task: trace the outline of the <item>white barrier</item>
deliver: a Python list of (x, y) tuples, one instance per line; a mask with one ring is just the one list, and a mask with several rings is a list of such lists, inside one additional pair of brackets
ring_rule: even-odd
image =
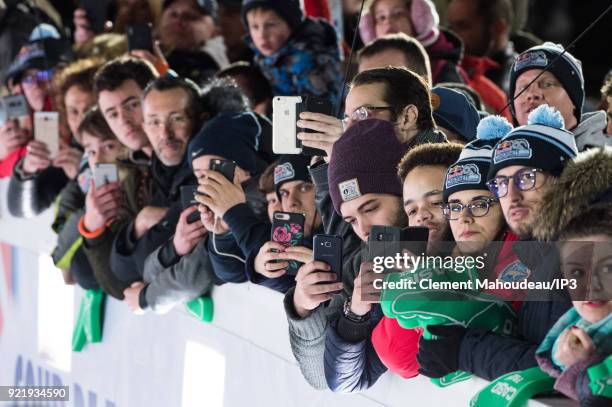
[[(338, 406), (364, 407), (369, 406), (466, 406), (473, 395), (487, 383), (476, 378), (441, 390), (424, 378), (404, 380), (387, 372), (373, 388), (362, 394), (341, 395), (311, 389), (303, 378), (290, 349), (281, 295), (265, 288), (249, 284), (227, 285), (216, 288), (214, 294), (215, 316), (212, 324), (200, 323), (181, 309), (162, 316), (151, 314), (136, 316), (129, 313), (125, 305), (113, 299), (107, 301), (102, 344), (87, 345), (81, 353), (70, 353), (70, 338), (82, 290), (64, 286), (60, 273), (53, 265), (48, 255), (55, 241), (50, 227), (52, 215), (50, 210), (33, 220), (11, 219), (6, 208), (6, 180), (0, 183), (0, 242), (9, 243), (0, 246), (0, 385), (70, 385), (70, 403), (48, 403), (55, 406), (95, 407), (256, 406)], [(531, 401), (530, 405), (572, 405), (568, 400), (551, 400), (544, 403)]]

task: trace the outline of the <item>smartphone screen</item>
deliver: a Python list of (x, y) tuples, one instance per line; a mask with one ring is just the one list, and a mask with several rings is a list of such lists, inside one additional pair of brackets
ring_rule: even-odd
[(87, 14), (87, 18), (90, 22), (91, 30), (96, 33), (100, 33), (104, 32), (105, 24), (107, 19), (108, 7), (108, 0), (81, 0), (81, 7), (85, 10)]
[(59, 153), (59, 112), (35, 112), (34, 117), (34, 127), (35, 139), (44, 143), (45, 143), (50, 153), (50, 157), (53, 158)]

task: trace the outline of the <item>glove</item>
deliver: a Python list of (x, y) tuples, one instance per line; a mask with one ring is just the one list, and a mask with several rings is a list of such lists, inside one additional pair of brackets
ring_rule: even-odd
[(459, 351), (463, 337), (468, 329), (461, 326), (455, 325), (433, 325), (427, 327), (427, 331), (437, 338), (426, 340), (424, 336), (419, 339), (419, 351), (417, 355), (417, 360), (420, 366), (418, 372), (423, 375), (433, 378), (440, 378), (458, 370)]

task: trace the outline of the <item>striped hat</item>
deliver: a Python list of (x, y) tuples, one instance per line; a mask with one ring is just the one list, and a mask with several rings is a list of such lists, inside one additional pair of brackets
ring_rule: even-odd
[(548, 105), (541, 105), (530, 113), (528, 117), (528, 124), (515, 128), (499, 141), (495, 146), (488, 178), (493, 178), (500, 169), (515, 165), (538, 168), (554, 176), (559, 176), (566, 164), (577, 155), (577, 148), (574, 135), (570, 132), (564, 129), (564, 123), (562, 115)]
[(458, 161), (449, 167), (445, 178), (443, 194), (443, 199), (446, 203), (450, 195), (455, 192), (463, 190), (488, 190), (486, 183), (490, 167), (495, 144), (502, 137), (512, 130), (512, 126), (504, 117), (498, 116), (489, 116), (480, 121), (476, 130), (476, 139), (465, 145), (461, 153)]

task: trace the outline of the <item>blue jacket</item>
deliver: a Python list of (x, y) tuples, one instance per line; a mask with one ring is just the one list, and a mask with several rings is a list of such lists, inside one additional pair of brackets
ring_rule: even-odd
[(326, 333), (324, 360), (325, 374), (328, 386), (332, 391), (347, 393), (364, 391), (374, 385), (379, 378), (387, 369), (379, 358), (373, 346), (371, 339), (372, 332), (383, 316), (381, 308), (378, 304), (374, 304), (370, 313), (369, 321), (359, 324), (353, 323), (342, 315), (331, 324)]

